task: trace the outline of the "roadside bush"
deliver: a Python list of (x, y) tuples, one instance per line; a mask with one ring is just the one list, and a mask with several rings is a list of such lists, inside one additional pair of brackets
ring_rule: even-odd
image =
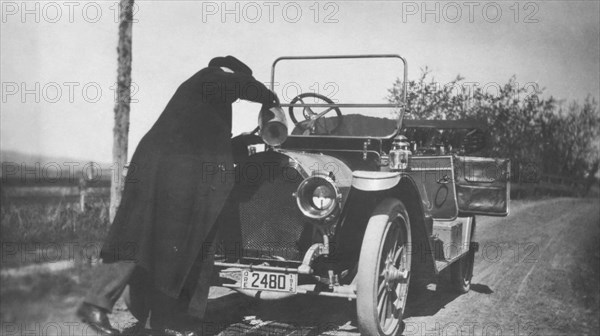
[(109, 226), (108, 209), (106, 202), (101, 201), (90, 204), (86, 211), (80, 212), (77, 204), (60, 200), (53, 202), (34, 199), (29, 199), (17, 203), (10, 200), (3, 201), (0, 212), (1, 233), (0, 238), (2, 244), (14, 243), (18, 244), (49, 243), (59, 244), (64, 243), (78, 243), (101, 242), (107, 234)]
[[(435, 82), (427, 67), (418, 79), (407, 83), (407, 101), (405, 119), (430, 119), (451, 120), (472, 118), (485, 121), (489, 127), (490, 142), (483, 155), (510, 158), (514, 165), (536, 163), (541, 173), (558, 175), (576, 179), (588, 178), (590, 186), (597, 172), (600, 159), (599, 152), (600, 118), (597, 102), (589, 95), (583, 103), (558, 101), (552, 97), (541, 99), (540, 94), (544, 91), (537, 89), (532, 92), (531, 87), (519, 87), (514, 76), (505, 84), (497, 86), (495, 90), (485, 90), (479, 86), (468, 85), (460, 75), (452, 81), (444, 85)], [(397, 103), (402, 99), (402, 81), (398, 78), (389, 91), (388, 102)]]

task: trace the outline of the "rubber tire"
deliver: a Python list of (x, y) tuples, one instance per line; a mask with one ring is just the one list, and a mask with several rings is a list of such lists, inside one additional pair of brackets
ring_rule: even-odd
[[(451, 290), (455, 292), (463, 294), (469, 292), (472, 280), (474, 263), (475, 253), (471, 248), (466, 254), (450, 266), (450, 274)], [(471, 229), (471, 241), (473, 241), (474, 237), (476, 222), (474, 216), (473, 218)]]
[(379, 284), (379, 269), (381, 254), (387, 233), (396, 218), (401, 218), (400, 222), (404, 224), (403, 232), (406, 248), (410, 247), (411, 241), (409, 216), (402, 202), (396, 199), (384, 199), (377, 207), (369, 220), (362, 244), (358, 266), (357, 283), (357, 313), (359, 330), (362, 335), (397, 335), (402, 327), (402, 318), (406, 305), (406, 299), (408, 295), (408, 287), (410, 283), (410, 266), (411, 258), (410, 253), (406, 253), (409, 274), (406, 283), (406, 290), (404, 296), (404, 305), (401, 312), (396, 318), (392, 328), (383, 329), (379, 322), (377, 295)]

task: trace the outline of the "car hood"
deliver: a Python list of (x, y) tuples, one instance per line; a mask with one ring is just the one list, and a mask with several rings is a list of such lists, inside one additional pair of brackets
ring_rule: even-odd
[(301, 152), (289, 150), (278, 150), (279, 153), (287, 156), (290, 160), (290, 165), (293, 165), (302, 175), (305, 178), (318, 174), (326, 173), (332, 179), (339, 190), (342, 196), (341, 206), (343, 207), (347, 198), (352, 182), (352, 171), (348, 165), (339, 159), (330, 155)]

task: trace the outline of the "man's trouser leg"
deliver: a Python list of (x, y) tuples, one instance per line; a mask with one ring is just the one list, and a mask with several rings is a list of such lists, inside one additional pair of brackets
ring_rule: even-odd
[[(203, 268), (201, 274), (195, 274), (189, 278), (186, 282), (178, 298), (173, 298), (154, 287), (150, 292), (150, 307), (151, 313), (150, 324), (153, 329), (158, 329), (162, 327), (169, 327), (175, 329), (185, 329), (191, 326), (197, 327), (198, 319), (202, 319), (205, 312), (210, 284), (210, 271), (212, 267), (207, 270)], [(210, 261), (197, 262), (204, 267), (209, 262), (213, 263), (213, 258), (209, 258)]]
[(114, 305), (121, 295), (136, 267), (136, 263), (129, 261), (120, 261), (115, 263), (103, 264), (96, 269), (95, 275), (96, 277), (93, 283), (84, 300), (84, 302), (104, 309), (109, 312), (111, 312)]
[(213, 268), (217, 227), (215, 226), (210, 231), (206, 240), (206, 250), (202, 249), (198, 255), (191, 269), (180, 293), (178, 298), (172, 298), (154, 287), (151, 291), (150, 300), (150, 306), (151, 314), (150, 323), (152, 328), (157, 328), (166, 326), (170, 326), (176, 328), (197, 327), (198, 319), (202, 319), (205, 313), (211, 281)]
[(150, 325), (152, 329), (170, 328), (171, 329), (179, 330), (185, 326), (181, 322), (185, 320), (187, 302), (171, 297), (156, 288), (152, 288), (150, 295)]

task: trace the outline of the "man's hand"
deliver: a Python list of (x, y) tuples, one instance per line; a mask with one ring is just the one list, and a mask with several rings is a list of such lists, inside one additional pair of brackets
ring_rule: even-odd
[(269, 101), (269, 103), (267, 104), (263, 104), (262, 110), (263, 109), (267, 109), (267, 110), (273, 107), (280, 107), (280, 101), (276, 93), (275, 93), (270, 90), (268, 90), (270, 94)]

